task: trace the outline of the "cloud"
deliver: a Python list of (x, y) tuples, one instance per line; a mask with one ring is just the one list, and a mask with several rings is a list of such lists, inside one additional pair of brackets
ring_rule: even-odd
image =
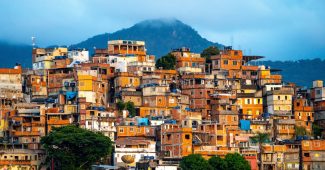
[(136, 23), (146, 19), (161, 18), (176, 18), (193, 27), (204, 37), (210, 40), (230, 45), (232, 36), (234, 47), (269, 57), (273, 59), (290, 59), (314, 57), (325, 57), (325, 20), (325, 1), (319, 0), (300, 0), (296, 1), (268, 0), (223, 0), (219, 1), (207, 0), (198, 1), (194, 0), (165, 0), (161, 1), (139, 0), (110, 1), (106, 0), (58, 0), (54, 1), (46, 0), (24, 0), (16, 1), (2, 0), (0, 4), (0, 38), (16, 42), (31, 43), (30, 36), (36, 36), (38, 44), (42, 46), (57, 44), (61, 45), (77, 43), (94, 35), (106, 32), (113, 32), (123, 28), (129, 27)]

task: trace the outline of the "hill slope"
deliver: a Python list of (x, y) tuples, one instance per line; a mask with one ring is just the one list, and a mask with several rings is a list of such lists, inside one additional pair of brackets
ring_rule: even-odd
[[(116, 32), (97, 35), (77, 44), (70, 46), (72, 48), (86, 48), (90, 50), (94, 47), (99, 48), (106, 48), (108, 39), (112, 40), (117, 39), (140, 40), (146, 41), (146, 46), (148, 50), (148, 54), (152, 54), (159, 57), (168, 53), (171, 49), (186, 46), (191, 48), (195, 52), (200, 52), (207, 47), (213, 45), (222, 46), (222, 45), (209, 41), (206, 39), (201, 37), (194, 29), (178, 20), (168, 20), (147, 20), (139, 23), (129, 28), (120, 30)], [(325, 60), (317, 59), (313, 59), (311, 60), (287, 61), (263, 61), (263, 65), (268, 65), (274, 68), (278, 68), (284, 70), (280, 73), (283, 75), (285, 81), (291, 82), (295, 82), (299, 85), (304, 86), (311, 86), (311, 82), (316, 79), (325, 80)], [(0, 41), (0, 67), (13, 67), (17, 63), (21, 63), (23, 67), (31, 67), (31, 53), (32, 47), (28, 45), (11, 44)]]
[(148, 20), (140, 22), (129, 28), (120, 30), (116, 32), (110, 34), (108, 33), (97, 35), (82, 42), (71, 46), (71, 48), (86, 48), (90, 50), (94, 47), (99, 48), (106, 48), (108, 39), (113, 40), (119, 39), (132, 40), (142, 40), (146, 42), (146, 45), (148, 54), (156, 55), (157, 58), (168, 53), (171, 49), (178, 48), (183, 46), (190, 47), (192, 51), (200, 53), (204, 49), (211, 45), (222, 46), (221, 44), (211, 42), (206, 39), (201, 37), (193, 28), (185, 24), (178, 20), (171, 19), (166, 21), (166, 19), (162, 20), (156, 19), (158, 20)]
[(283, 75), (283, 77), (284, 81), (297, 83), (298, 85), (303, 86), (311, 87), (312, 85), (312, 81), (317, 80), (324, 80), (325, 82), (325, 60), (323, 60), (318, 58), (316, 59), (307, 59), (295, 61), (263, 61), (263, 65), (271, 66), (271, 68), (278, 68), (283, 70), (279, 73)]
[(29, 45), (17, 44), (8, 43), (3, 41), (0, 41), (0, 67), (6, 67), (10, 68), (14, 66), (17, 62), (18, 63), (22, 64), (23, 67), (31, 67), (31, 63), (32, 57), (31, 58), (32, 52), (32, 46)]

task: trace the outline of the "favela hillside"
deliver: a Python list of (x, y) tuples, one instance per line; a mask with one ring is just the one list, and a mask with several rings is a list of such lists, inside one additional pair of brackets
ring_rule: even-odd
[[(247, 169), (305, 169), (316, 166), (324, 167), (324, 116), (325, 102), (323, 81), (317, 80), (311, 82), (312, 88), (302, 88), (293, 83), (284, 83), (278, 69), (255, 63), (264, 56), (246, 55), (240, 50), (234, 49), (230, 46), (220, 48), (212, 46), (199, 53), (194, 53), (187, 47), (176, 48), (156, 61), (154, 56), (147, 53), (145, 41), (111, 40), (107, 42), (107, 48), (97, 49), (92, 57), (86, 49), (77, 49), (71, 50), (65, 47), (45, 48), (34, 47), (31, 54), (33, 69), (23, 68), (18, 64), (10, 68), (0, 68), (1, 112), (1, 148), (2, 154), (0, 164), (2, 168), (13, 168), (40, 169), (65, 167), (69, 169), (79, 167), (83, 169), (92, 168), (121, 168), (174, 169), (201, 166), (196, 160), (202, 159), (206, 167), (213, 169), (216, 157), (225, 162), (230, 161), (235, 156), (239, 157), (243, 163), (237, 165)], [(79, 151), (84, 156), (97, 153), (97, 158), (67, 165), (66, 159), (81, 160), (76, 156)], [(91, 138), (83, 143), (82, 133), (93, 135), (101, 135), (95, 138), (102, 142), (90, 144)], [(81, 129), (77, 134), (75, 130), (60, 129), (66, 127)], [(236, 163), (225, 163), (224, 169)], [(88, 146), (95, 150), (83, 152)], [(68, 147), (69, 151), (59, 150), (62, 147)], [(76, 144), (77, 154), (73, 151)], [(190, 157), (196, 154), (199, 158)], [(108, 151), (99, 152), (103, 149)], [(80, 142), (71, 143), (76, 140)], [(66, 133), (67, 137), (62, 136)]]

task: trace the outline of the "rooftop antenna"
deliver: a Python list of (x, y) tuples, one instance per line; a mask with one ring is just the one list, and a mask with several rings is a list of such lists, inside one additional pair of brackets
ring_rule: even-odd
[(31, 38), (32, 40), (32, 45), (34, 49), (35, 47), (36, 41), (36, 37), (32, 36)]
[(234, 38), (232, 34), (231, 37), (231, 41), (230, 39), (231, 43), (232, 48), (234, 44)]

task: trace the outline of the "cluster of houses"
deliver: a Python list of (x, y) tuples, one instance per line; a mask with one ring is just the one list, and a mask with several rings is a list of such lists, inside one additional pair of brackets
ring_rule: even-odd
[[(182, 157), (192, 154), (200, 154), (207, 159), (216, 155), (222, 157), (229, 153), (240, 153), (250, 164), (253, 170), (260, 164), (261, 169), (325, 169), (325, 99), (325, 88), (322, 80), (315, 80), (310, 88), (300, 87), (292, 83), (284, 83), (278, 69), (258, 64), (262, 56), (246, 56), (242, 51), (226, 47), (221, 50), (219, 55), (211, 56), (211, 61), (192, 51), (188, 48), (173, 49), (170, 53), (175, 57), (176, 63), (174, 71), (156, 67), (155, 56), (146, 54), (145, 41), (114, 40), (109, 42), (107, 49), (95, 49), (92, 55), (85, 49), (72, 50), (64, 47), (52, 48), (33, 48), (32, 57), (33, 69), (24, 69), (18, 64), (13, 68), (0, 68), (0, 169), (18, 169), (35, 170), (41, 168), (47, 156), (40, 144), (40, 138), (51, 132), (51, 128), (74, 124), (92, 131), (101, 132), (114, 142), (114, 153), (109, 163), (115, 167), (122, 167), (152, 169), (177, 169)], [(269, 139), (260, 146), (250, 139), (260, 133), (268, 133)], [(126, 109), (117, 108), (117, 102), (132, 102), (135, 108), (135, 114)]]

